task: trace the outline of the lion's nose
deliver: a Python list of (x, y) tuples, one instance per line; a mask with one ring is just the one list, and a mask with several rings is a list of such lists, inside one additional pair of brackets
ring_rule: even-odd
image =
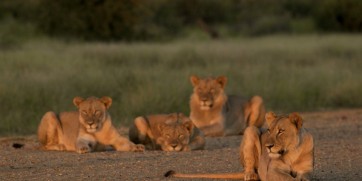
[(88, 119), (87, 122), (90, 126), (91, 125), (95, 123), (95, 119)]
[(264, 145), (269, 149), (270, 149), (275, 145), (271, 143), (268, 143)]
[(176, 148), (177, 146), (177, 144), (171, 144), (171, 147)]

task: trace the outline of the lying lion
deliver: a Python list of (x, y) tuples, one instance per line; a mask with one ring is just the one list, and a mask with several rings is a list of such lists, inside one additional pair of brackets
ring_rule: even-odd
[(313, 170), (314, 150), (313, 136), (302, 127), (303, 120), (298, 113), (293, 113), (287, 116), (276, 116), (272, 111), (265, 115), (268, 126), (267, 130), (261, 131), (254, 126), (250, 126), (245, 130), (242, 142), (240, 148), (240, 153), (241, 163), (244, 168), (244, 172), (240, 173), (222, 174), (183, 174), (170, 171), (165, 174), (166, 177), (170, 176), (188, 178), (228, 178), (249, 180), (288, 181), (292, 181), (309, 180), (308, 175)]
[(180, 113), (171, 113), (173, 114), (166, 115), (162, 114), (158, 115), (153, 115), (141, 117), (137, 117), (134, 121), (134, 125), (130, 126), (129, 136), (130, 140), (135, 143), (144, 144), (146, 148), (152, 150), (175, 151), (187, 151), (192, 150), (203, 149), (205, 144), (205, 140), (200, 130), (195, 127), (192, 122), (189, 118)]
[(246, 126), (252, 126), (261, 127), (264, 123), (264, 118), (265, 110), (262, 98), (259, 96), (254, 96), (247, 100), (237, 96), (227, 96), (224, 90), (228, 79), (224, 76), (222, 76), (215, 78), (206, 78), (202, 79), (196, 76), (191, 76), (190, 80), (193, 86), (193, 92), (190, 99), (190, 118), (197, 127), (207, 136), (224, 136), (241, 134)]
[(112, 99), (109, 97), (95, 98), (97, 97), (90, 97), (86, 99), (79, 97), (74, 97), (73, 102), (78, 109), (78, 111), (70, 112), (63, 112), (57, 115), (55, 112), (47, 112), (43, 117), (38, 128), (38, 138), (44, 149), (49, 150), (60, 150), (75, 151), (79, 153), (85, 153), (87, 152), (104, 150), (107, 146), (111, 146), (118, 151), (144, 151), (144, 145), (136, 145), (118, 133), (115, 127), (112, 125), (111, 118), (107, 110), (112, 105)]

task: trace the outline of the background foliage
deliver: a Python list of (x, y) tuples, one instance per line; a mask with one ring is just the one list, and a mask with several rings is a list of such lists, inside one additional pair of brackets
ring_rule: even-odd
[(43, 34), (71, 39), (96, 40), (105, 40), (109, 41), (116, 40), (167, 40), (182, 37), (192, 29), (201, 31), (212, 38), (227, 37), (238, 35), (262, 35), (274, 33), (299, 33), (322, 32), (362, 32), (362, 0), (322, 0), (318, 1), (312, 0), (222, 0), (175, 0), (171, 1), (163, 0), (64, 0), (60, 1), (48, 0), (2, 0), (0, 4), (0, 21), (5, 19), (12, 18), (18, 21), (32, 24), (37, 30)]

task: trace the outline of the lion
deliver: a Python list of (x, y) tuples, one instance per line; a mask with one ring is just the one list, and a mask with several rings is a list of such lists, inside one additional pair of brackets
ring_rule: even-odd
[(144, 145), (137, 145), (133, 143), (126, 138), (120, 135), (112, 124), (111, 117), (107, 110), (109, 109), (112, 103), (112, 99), (106, 96), (101, 98), (91, 97), (86, 99), (79, 97), (75, 97), (73, 100), (74, 105), (78, 108), (78, 111), (68, 112), (61, 112), (59, 115), (51, 111), (44, 114), (40, 122), (37, 133), (39, 142), (41, 143), (43, 149), (48, 150), (71, 151), (75, 151), (79, 153), (85, 153), (95, 151), (101, 151), (110, 146), (119, 151), (144, 151)]
[(266, 118), (268, 129), (264, 130), (258, 128), (254, 126), (250, 126), (245, 130), (243, 139), (240, 148), (240, 155), (241, 163), (244, 168), (244, 172), (240, 173), (220, 174), (183, 174), (170, 171), (165, 174), (166, 177), (170, 176), (188, 178), (214, 178), (254, 180), (283, 181), (301, 181), (309, 180), (309, 174), (313, 171), (314, 163), (314, 145), (313, 136), (302, 127), (303, 121), (298, 113), (292, 113), (286, 116), (280, 115), (278, 116), (272, 112), (266, 113)]
[(265, 110), (263, 100), (260, 96), (253, 96), (248, 100), (238, 96), (232, 95), (226, 95), (224, 89), (227, 83), (227, 78), (224, 76), (220, 76), (216, 78), (209, 77), (203, 79), (193, 75), (189, 78), (193, 86), (193, 92), (190, 98), (190, 118), (197, 127), (207, 136), (221, 136), (238, 135), (243, 133), (244, 128), (252, 125), (260, 128), (264, 123), (264, 118)]
[(199, 150), (204, 148), (205, 144), (205, 139), (200, 130), (196, 127), (194, 125), (190, 119), (181, 113), (173, 113), (171, 114), (163, 114), (144, 116), (137, 117), (134, 121), (134, 124), (130, 128), (129, 132), (129, 136), (130, 140), (136, 143), (145, 145), (146, 149), (151, 150), (176, 151), (182, 151)]

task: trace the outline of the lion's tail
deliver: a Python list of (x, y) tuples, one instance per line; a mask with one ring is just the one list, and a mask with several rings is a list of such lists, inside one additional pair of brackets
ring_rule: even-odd
[(224, 179), (244, 179), (244, 172), (238, 173), (229, 173), (211, 174), (212, 173), (204, 174), (190, 174), (178, 173), (172, 170), (170, 170), (163, 175), (166, 177), (170, 177), (187, 178), (207, 178)]

